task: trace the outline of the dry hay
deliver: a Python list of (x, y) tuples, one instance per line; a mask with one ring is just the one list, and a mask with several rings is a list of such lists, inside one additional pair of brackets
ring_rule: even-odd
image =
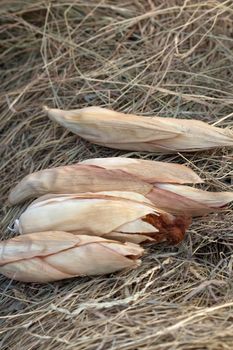
[[(7, 228), (26, 206), (9, 208), (6, 201), (9, 188), (25, 175), (35, 170), (99, 156), (117, 156), (125, 153), (102, 148), (87, 143), (46, 119), (42, 109), (43, 105), (71, 108), (94, 105), (106, 106), (121, 111), (149, 115), (195, 118), (223, 127), (233, 125), (232, 111), (233, 97), (233, 41), (232, 37), (233, 5), (232, 1), (161, 0), (81, 1), (67, 0), (46, 1), (34, 0), (1, 0), (0, 54), (1, 84), (0, 102), (1, 106), (1, 198), (2, 238), (14, 236)], [(26, 284), (11, 281), (1, 276), (0, 289), (0, 339), (1, 349), (132, 349), (158, 349), (211, 350), (232, 349), (233, 343), (232, 308), (233, 304), (233, 288), (232, 279), (233, 249), (232, 210), (195, 220), (184, 242), (177, 247), (156, 246), (147, 248), (148, 254), (143, 260), (143, 264), (138, 270), (94, 278), (79, 278), (46, 285)], [(207, 181), (204, 188), (215, 190), (225, 190), (231, 188), (232, 151), (225, 149), (202, 153), (162, 156), (127, 152), (127, 156), (140, 157), (188, 164)]]

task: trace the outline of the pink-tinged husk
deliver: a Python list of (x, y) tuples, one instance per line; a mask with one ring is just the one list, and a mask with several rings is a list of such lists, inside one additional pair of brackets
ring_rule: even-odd
[(67, 111), (58, 109), (50, 109), (45, 106), (45, 110), (49, 118), (88, 141), (111, 148), (129, 150), (165, 153), (170, 153), (186, 151), (197, 151), (226, 146), (233, 147), (233, 131), (212, 126), (204, 122), (196, 120), (189, 120), (173, 118), (149, 117), (145, 117), (122, 113), (98, 107), (88, 107), (80, 109)]
[(9, 196), (9, 200), (13, 205), (30, 197), (35, 197), (47, 193), (55, 193), (59, 194), (68, 193), (72, 194), (80, 193), (106, 191), (132, 191), (143, 195), (151, 200), (156, 207), (175, 214), (180, 214), (185, 213), (192, 216), (200, 216), (220, 209), (232, 201), (232, 192), (216, 192), (216, 193), (204, 191), (185, 186), (180, 186), (180, 184), (191, 183), (200, 183), (202, 181), (198, 175), (190, 169), (182, 165), (145, 160), (120, 157), (115, 157), (111, 158), (97, 158), (84, 161), (75, 165), (65, 166), (48, 169), (33, 173), (25, 177), (11, 192)]
[[(126, 192), (126, 199), (132, 199), (152, 205), (159, 211), (181, 216), (193, 217), (202, 216), (225, 209), (227, 205), (233, 201), (233, 192), (210, 192), (188, 186), (170, 184), (160, 183), (156, 183), (151, 191), (145, 196), (131, 192), (115, 191), (103, 191), (98, 193), (98, 195), (105, 195), (109, 196), (111, 192), (114, 196), (118, 196), (124, 199), (124, 195)], [(44, 198), (45, 199), (54, 198), (54, 194), (50, 194), (43, 196), (33, 202), (34, 203)], [(55, 196), (60, 197), (60, 194)]]
[(194, 216), (202, 216), (212, 212), (218, 211), (226, 207), (226, 205), (233, 201), (233, 192), (211, 192), (205, 191), (187, 186), (180, 185), (166, 184), (155, 184), (154, 188), (147, 196), (154, 204), (160, 208), (173, 214), (181, 214)]
[(179, 185), (168, 184), (164, 184), (160, 183), (162, 184), (156, 184), (156, 186), (162, 189), (172, 192), (201, 203), (210, 207), (215, 208), (220, 208), (233, 201), (233, 192), (211, 192), (187, 186)]
[(93, 165), (76, 164), (76, 165), (63, 166), (55, 168), (47, 169), (30, 174), (23, 178), (11, 191), (9, 197), (9, 201), (11, 204), (15, 204), (32, 197), (36, 197), (48, 193), (78, 193), (106, 191), (115, 191), (120, 190), (136, 192), (146, 195), (152, 189), (153, 185), (144, 181), (139, 178), (120, 169), (109, 170)]
[(25, 282), (37, 282), (42, 283), (80, 276), (92, 276), (111, 273), (124, 269), (129, 269), (136, 268), (142, 262), (138, 259), (143, 255), (143, 249), (138, 245), (131, 243), (120, 243), (115, 241), (93, 236), (83, 235), (74, 235), (70, 233), (59, 231), (50, 231), (48, 232), (40, 232), (19, 236), (12, 239), (0, 242), (0, 273), (12, 279)]
[(79, 164), (96, 166), (101, 167), (107, 170), (121, 170), (127, 173), (135, 176), (143, 180), (152, 184), (155, 183), (163, 183), (186, 184), (192, 184), (203, 183), (203, 180), (191, 169), (184, 165), (172, 163), (156, 161), (140, 159), (136, 159), (123, 157), (111, 157), (107, 158), (96, 158), (85, 160)]
[(149, 241), (160, 242), (165, 240), (172, 244), (176, 244), (183, 239), (186, 230), (191, 220), (185, 217), (175, 217), (155, 207), (148, 199), (141, 195), (131, 192), (121, 192), (113, 191), (111, 192), (88, 193), (77, 195), (46, 195), (33, 202), (20, 217), (15, 226), (16, 231), (22, 234), (40, 231), (60, 230), (72, 232), (76, 234), (86, 234), (107, 237), (113, 237), (110, 235), (117, 232), (121, 242), (125, 234), (125, 241), (139, 242), (139, 238), (133, 235), (142, 235), (140, 241)]
[[(105, 235), (105, 238), (110, 239), (111, 239), (122, 242), (129, 242), (137, 244), (146, 243), (155, 243), (155, 239), (147, 235), (132, 233), (110, 232), (112, 233), (110, 233)], [(166, 240), (165, 236), (164, 238), (157, 241), (157, 243), (163, 242), (167, 241)]]

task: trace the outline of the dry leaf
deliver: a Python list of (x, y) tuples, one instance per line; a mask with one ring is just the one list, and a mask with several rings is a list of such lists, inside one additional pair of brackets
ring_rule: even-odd
[(191, 169), (184, 165), (172, 163), (140, 159), (129, 158), (123, 157), (110, 157), (108, 158), (96, 158), (90, 159), (80, 162), (81, 165), (88, 165), (97, 166), (103, 168), (107, 170), (121, 170), (127, 173), (135, 176), (140, 179), (152, 184), (159, 182), (160, 183), (188, 184), (203, 183), (203, 180)]
[(153, 185), (141, 180), (138, 178), (121, 170), (116, 169), (112, 170), (107, 170), (101, 167), (81, 164), (77, 164), (75, 165), (63, 166), (55, 168), (47, 169), (33, 173), (23, 178), (17, 186), (10, 191), (9, 200), (10, 204), (16, 204), (31, 197), (34, 197), (48, 193), (78, 193), (106, 191), (118, 190), (131, 191), (143, 194), (148, 194), (153, 187)]
[(196, 151), (227, 146), (233, 146), (233, 131), (212, 126), (204, 122), (196, 120), (189, 120), (173, 118), (151, 117), (145, 117), (122, 113), (98, 107), (88, 107), (81, 109), (67, 111), (58, 109), (51, 109), (44, 107), (48, 117), (83, 138), (93, 143), (116, 149), (143, 151), (169, 153), (187, 151)]
[(139, 246), (132, 243), (121, 243), (94, 236), (82, 235), (77, 236), (70, 233), (59, 231), (50, 231), (48, 232), (39, 232), (20, 236), (4, 241), (0, 242), (0, 273), (12, 279), (27, 282), (47, 282), (79, 276), (92, 276), (110, 273), (124, 269), (135, 268), (142, 262), (138, 259), (143, 255), (143, 249)]
[(233, 201), (233, 192), (211, 192), (205, 191), (187, 186), (168, 184), (159, 184), (159, 183), (154, 186), (153, 190), (146, 196), (153, 202), (153, 204), (166, 211), (168, 211), (174, 214), (181, 214), (181, 213), (195, 217), (196, 216), (202, 216), (212, 212), (218, 211), (221, 209), (225, 208), (227, 204)]
[(11, 192), (9, 196), (10, 203), (15, 204), (30, 197), (34, 197), (49, 193), (68, 193), (73, 194), (89, 192), (114, 191), (120, 190), (134, 192), (142, 194), (152, 201), (156, 207), (174, 214), (182, 214), (194, 216), (201, 216), (224, 207), (233, 200), (233, 192), (209, 192), (186, 186), (182, 186), (179, 184), (198, 183), (203, 182), (197, 174), (187, 167), (182, 165), (169, 163), (119, 157), (112, 158), (98, 158), (85, 161), (75, 165), (66, 166), (48, 169), (33, 173), (25, 177)]
[(157, 208), (147, 199), (142, 195), (131, 192), (119, 192), (113, 191), (111, 192), (88, 193), (77, 195), (46, 195), (33, 202), (25, 211), (15, 223), (15, 230), (22, 234), (43, 231), (58, 230), (72, 232), (78, 234), (85, 234), (115, 238), (117, 233), (120, 240), (134, 242), (148, 241), (160, 242), (167, 241), (171, 244), (175, 244), (181, 241), (190, 222), (190, 219), (185, 217), (176, 217)]

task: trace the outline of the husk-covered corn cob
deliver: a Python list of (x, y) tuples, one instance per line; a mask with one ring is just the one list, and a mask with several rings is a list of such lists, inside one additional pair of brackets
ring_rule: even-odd
[(106, 170), (120, 170), (135, 176), (140, 179), (152, 184), (159, 183), (189, 184), (203, 183), (203, 180), (190, 168), (184, 165), (172, 163), (150, 160), (129, 158), (123, 157), (109, 157), (107, 158), (95, 158), (86, 160), (79, 163), (80, 165), (84, 165), (95, 166), (103, 168)]
[(59, 231), (50, 231), (48, 232), (39, 232), (20, 236), (4, 241), (0, 242), (0, 273), (12, 279), (27, 282), (47, 282), (69, 278), (77, 276), (96, 275), (111, 273), (122, 269), (135, 268), (141, 264), (139, 258), (143, 255), (143, 250), (140, 246), (130, 243), (121, 243), (94, 236), (82, 235), (77, 236), (70, 233)]
[(201, 216), (225, 207), (229, 203), (233, 201), (233, 192), (229, 192), (225, 191), (221, 192), (212, 192), (186, 186), (181, 186), (184, 184), (194, 184), (203, 183), (203, 180), (193, 171), (188, 167), (178, 164), (145, 160), (120, 157), (112, 157), (108, 158), (100, 158), (90, 159), (82, 162), (80, 164), (100, 166), (107, 170), (111, 170), (115, 169), (122, 170), (148, 182), (153, 184), (153, 188), (146, 196), (157, 207), (174, 214), (184, 214), (194, 216)]
[(233, 131), (212, 126), (202, 121), (171, 118), (151, 117), (144, 117), (116, 112), (108, 109), (97, 107), (88, 107), (80, 109), (67, 111), (58, 109), (51, 109), (44, 107), (48, 117), (83, 138), (93, 143), (117, 149), (156, 152), (169, 153), (183, 151), (196, 151), (226, 146), (233, 146)]
[(114, 192), (87, 193), (78, 195), (46, 195), (38, 199), (31, 204), (19, 218), (15, 223), (15, 230), (22, 234), (36, 232), (56, 230), (66, 231), (78, 234), (85, 234), (97, 236), (131, 242), (138, 243), (149, 241), (160, 242), (166, 241), (170, 244), (178, 244), (183, 238), (186, 230), (190, 223), (190, 219), (185, 217), (176, 217), (157, 208), (147, 199), (142, 195), (131, 192)]
[(192, 183), (194, 184), (203, 182), (197, 174), (187, 167), (182, 165), (155, 161), (117, 157), (111, 158), (99, 158), (87, 160), (75, 165), (66, 166), (48, 169), (33, 173), (25, 177), (11, 192), (9, 196), (9, 200), (12, 205), (31, 197), (36, 197), (48, 193), (77, 193), (121, 190), (139, 193), (151, 200), (156, 207), (174, 214), (183, 214), (194, 216), (204, 215), (225, 206), (233, 200), (233, 192), (209, 192), (181, 185)]
[(31, 174), (22, 179), (18, 185), (10, 191), (9, 202), (12, 204), (16, 204), (28, 198), (48, 193), (77, 193), (120, 190), (136, 192), (145, 195), (152, 189), (154, 183), (171, 183), (178, 184), (199, 183), (203, 182), (199, 176), (193, 171), (184, 165), (155, 161), (117, 157), (108, 158), (97, 158), (84, 161), (77, 164), (42, 170)]
[(74, 164), (76, 165), (63, 166), (55, 168), (47, 169), (33, 173), (25, 177), (16, 187), (12, 189), (8, 199), (11, 204), (16, 204), (30, 197), (34, 197), (48, 193), (78, 193), (120, 190), (135, 192), (146, 195), (153, 187), (153, 185), (121, 170), (116, 169), (112, 170), (108, 170), (102, 167), (82, 164)]

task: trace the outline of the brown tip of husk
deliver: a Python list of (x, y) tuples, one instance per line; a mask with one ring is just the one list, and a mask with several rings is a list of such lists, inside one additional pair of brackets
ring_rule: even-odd
[(156, 234), (152, 236), (157, 243), (166, 241), (167, 243), (171, 245), (175, 245), (179, 243), (184, 239), (186, 231), (190, 225), (192, 221), (191, 217), (187, 216), (179, 216), (175, 217), (172, 221), (170, 215), (164, 213), (159, 216), (152, 214), (148, 214), (143, 220), (158, 228), (159, 232), (156, 232)]

